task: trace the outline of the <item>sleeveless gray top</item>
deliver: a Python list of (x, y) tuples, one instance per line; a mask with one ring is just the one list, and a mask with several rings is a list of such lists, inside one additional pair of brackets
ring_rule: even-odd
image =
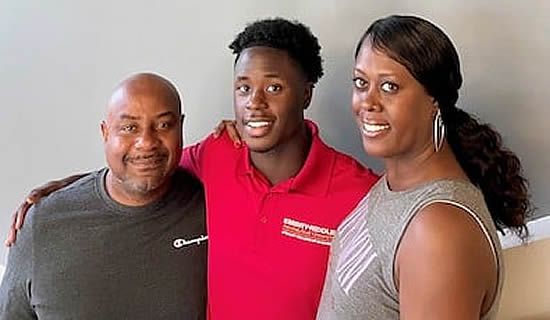
[(339, 227), (332, 243), (328, 270), (319, 310), (317, 316), (317, 320), (374, 319), (399, 319), (399, 296), (394, 279), (394, 262), (399, 243), (408, 225), (417, 212), (428, 205), (438, 201), (457, 206), (473, 217), (492, 245), (498, 271), (498, 288), (496, 296), (490, 308), (480, 319), (495, 319), (503, 281), (503, 268), (500, 244), (495, 227), (485, 203), (482, 193), (474, 186), (466, 181), (444, 179), (432, 181), (412, 189), (398, 192), (390, 191), (384, 175)]

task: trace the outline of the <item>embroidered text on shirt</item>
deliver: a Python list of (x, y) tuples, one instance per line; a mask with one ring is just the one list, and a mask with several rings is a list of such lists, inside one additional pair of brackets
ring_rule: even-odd
[(173, 243), (174, 248), (178, 249), (188, 245), (195, 244), (200, 245), (200, 243), (205, 241), (209, 238), (208, 237), (207, 235), (202, 235), (198, 237), (193, 239), (188, 240), (180, 238), (174, 240)]
[(330, 246), (331, 243), (336, 231), (332, 229), (294, 220), (289, 218), (283, 218), (282, 234), (288, 236), (302, 240), (318, 244)]

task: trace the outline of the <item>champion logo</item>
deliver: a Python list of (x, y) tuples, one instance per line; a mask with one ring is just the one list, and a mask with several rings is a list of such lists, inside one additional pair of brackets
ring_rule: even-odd
[(177, 249), (194, 244), (199, 245), (207, 240), (208, 240), (208, 236), (206, 235), (201, 235), (201, 236), (188, 240), (181, 238), (175, 239), (173, 242), (173, 247)]
[(282, 234), (291, 237), (296, 238), (301, 240), (318, 244), (330, 246), (337, 230), (326, 227), (319, 226), (298, 221), (288, 218), (283, 218)]

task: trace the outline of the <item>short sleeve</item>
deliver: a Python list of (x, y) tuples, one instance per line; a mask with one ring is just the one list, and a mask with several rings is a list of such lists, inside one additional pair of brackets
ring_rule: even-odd
[(182, 155), (180, 161), (179, 166), (194, 176), (198, 179), (202, 181), (202, 176), (201, 171), (202, 165), (201, 165), (204, 161), (206, 145), (208, 142), (208, 137), (206, 139), (193, 145), (183, 148)]
[(33, 255), (33, 235), (32, 237), (34, 211), (36, 207), (32, 207), (29, 211), (24, 225), (18, 232), (16, 241), (9, 249), (6, 269), (0, 287), (0, 320), (27, 319), (37, 319), (31, 304), (31, 295)]

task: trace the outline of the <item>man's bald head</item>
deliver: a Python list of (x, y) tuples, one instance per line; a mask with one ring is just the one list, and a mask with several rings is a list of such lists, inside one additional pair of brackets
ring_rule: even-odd
[(141, 73), (132, 76), (120, 83), (110, 99), (107, 107), (106, 118), (102, 121), (101, 126), (107, 162), (110, 169), (107, 175), (106, 182), (107, 189), (112, 198), (127, 205), (137, 205), (149, 203), (151, 199), (156, 199), (167, 190), (171, 176), (176, 169), (181, 155), (182, 141), (182, 126), (181, 101), (177, 90), (171, 82), (158, 75), (150, 73)]
[(127, 78), (120, 83), (115, 90), (112, 95), (107, 106), (107, 113), (109, 113), (111, 108), (127, 100), (129, 96), (144, 95), (153, 96), (167, 105), (176, 106), (178, 113), (182, 114), (182, 103), (177, 88), (167, 79), (159, 75), (152, 73), (137, 73)]

